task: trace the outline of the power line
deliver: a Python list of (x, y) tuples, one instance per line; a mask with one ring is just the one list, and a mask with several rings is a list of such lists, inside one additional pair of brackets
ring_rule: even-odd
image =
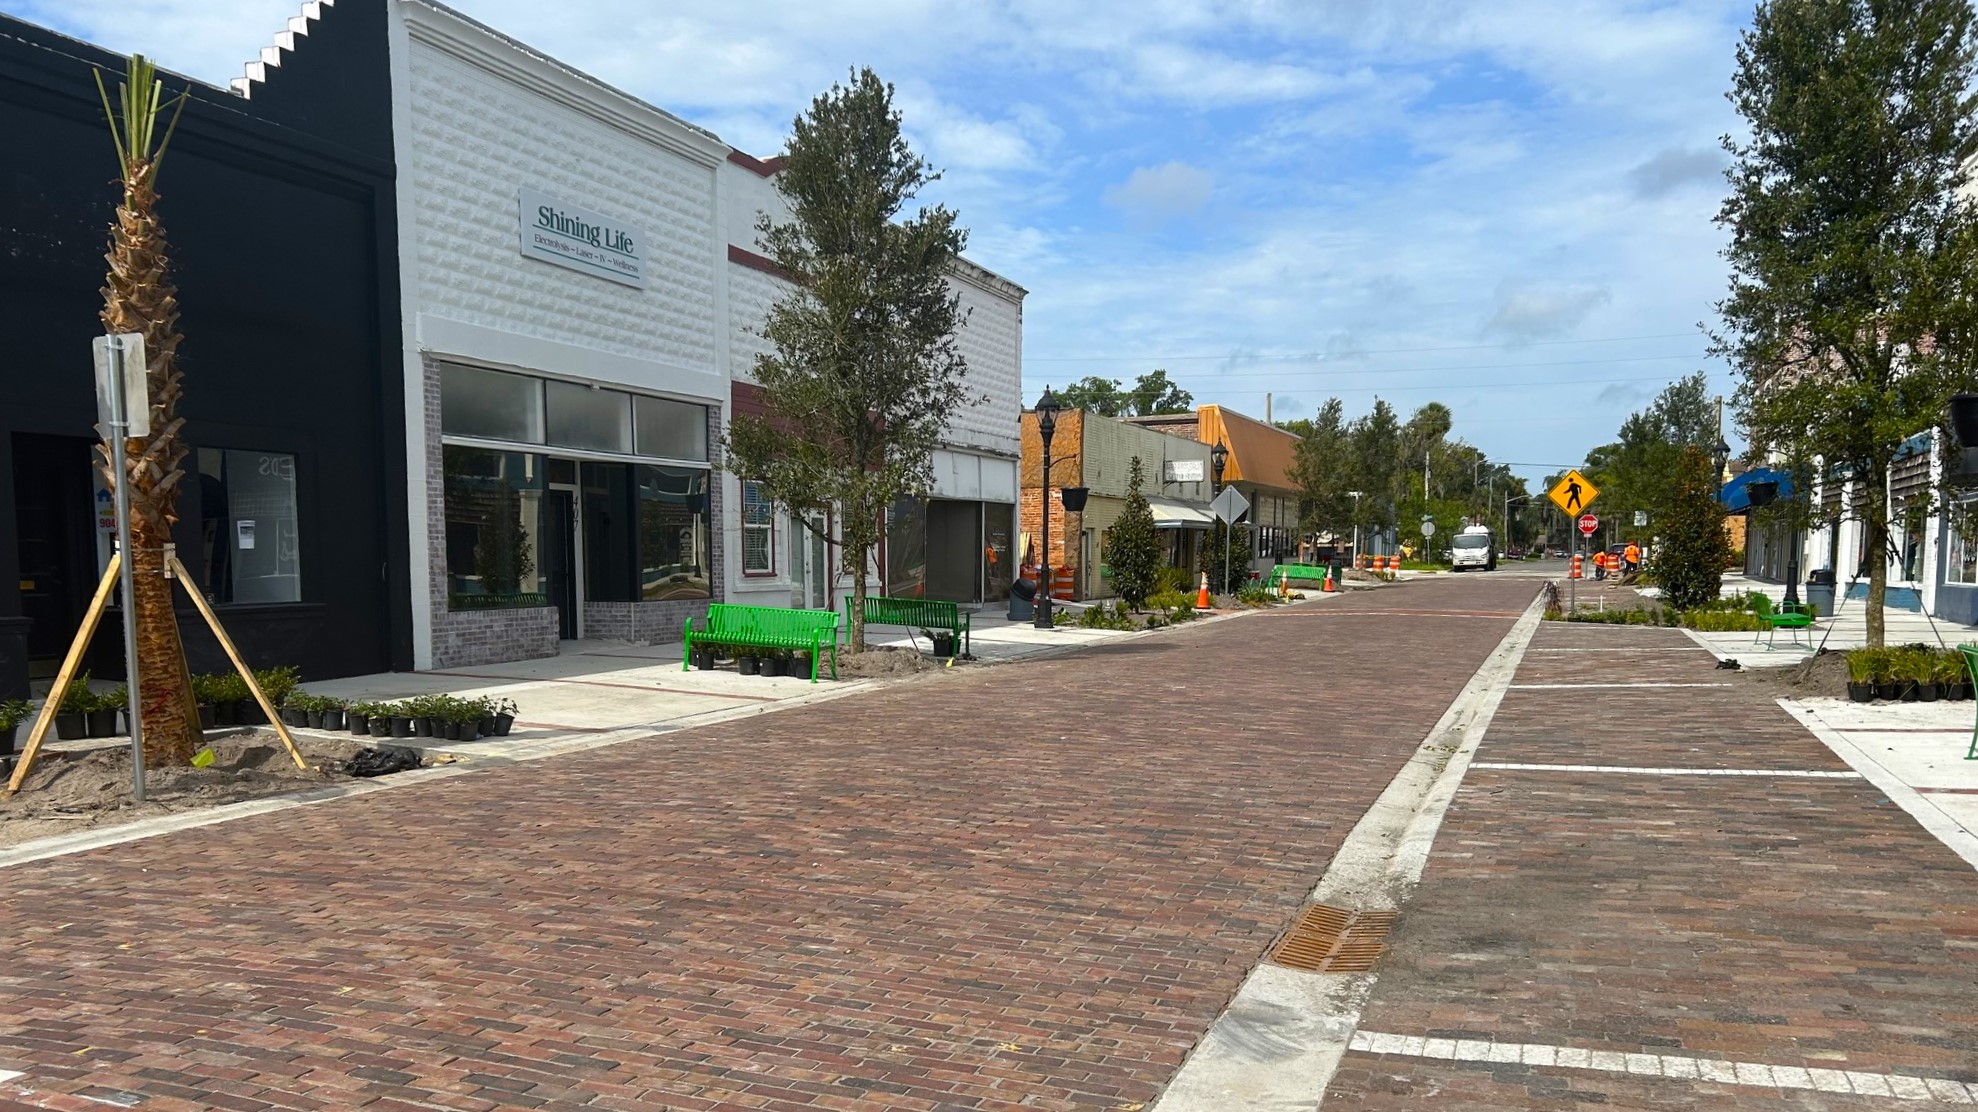
[[(1515, 343), (1393, 349), (1363, 349), (1331, 355), (1323, 353), (1247, 357), (1255, 359), (1305, 360), (1309, 359), (1352, 358), (1364, 355), (1474, 350), (1494, 350), (1582, 344), (1632, 342), (1676, 338), (1696, 338), (1694, 332), (1671, 334)], [(1115, 356), (1025, 356), (1026, 362), (1152, 362), (1218, 360), (1235, 358), (1229, 353), (1214, 355), (1148, 355), (1138, 354)]]
[(1529, 368), (1533, 367), (1588, 366), (1666, 361), (1683, 361), (1708, 357), (1707, 353), (1696, 355), (1673, 355), (1592, 360), (1577, 360), (1397, 368), (1376, 368), (1372, 367), (1332, 370), (1291, 371), (1285, 370), (1200, 373), (1187, 376), (1195, 381), (1244, 377), (1310, 377), (1366, 374), (1389, 375), (1393, 374)]
[[(1378, 394), (1407, 391), (1443, 391), (1453, 394), (1481, 390), (1580, 385), (1598, 385), (1649, 382), (1667, 382), (1665, 375), (1639, 377), (1599, 379), (1576, 379), (1505, 383), (1478, 382), (1457, 384), (1415, 385), (1392, 385), (1331, 389), (1326, 396), (1353, 393), (1367, 393)], [(1234, 392), (1241, 396), (1261, 397), (1267, 392), (1259, 390)]]

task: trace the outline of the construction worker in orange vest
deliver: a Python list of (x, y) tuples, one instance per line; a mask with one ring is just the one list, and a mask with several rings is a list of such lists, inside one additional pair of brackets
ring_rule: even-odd
[(1624, 552), (1624, 566), (1623, 570), (1630, 573), (1639, 571), (1641, 555), (1641, 550), (1637, 542), (1630, 540)]

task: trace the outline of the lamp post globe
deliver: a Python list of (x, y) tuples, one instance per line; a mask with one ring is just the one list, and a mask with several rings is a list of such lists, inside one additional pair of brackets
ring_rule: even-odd
[(1042, 452), (1040, 512), (1040, 537), (1038, 587), (1033, 615), (1033, 627), (1041, 629), (1053, 628), (1052, 605), (1052, 567), (1050, 559), (1051, 451), (1057, 416), (1063, 407), (1048, 386), (1035, 407)]
[(1214, 480), (1215, 493), (1220, 493), (1222, 482), (1222, 478), (1228, 459), (1229, 451), (1224, 443), (1219, 440), (1211, 450), (1211, 463)]

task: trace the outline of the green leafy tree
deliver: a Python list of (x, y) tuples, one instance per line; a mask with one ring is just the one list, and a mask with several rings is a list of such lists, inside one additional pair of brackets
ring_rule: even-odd
[(1730, 99), (1748, 124), (1749, 139), (1728, 138), (1730, 191), (1717, 220), (1730, 231), (1731, 292), (1718, 306), (1725, 327), (1715, 344), (1739, 372), (1738, 411), (1755, 449), (1847, 469), (1862, 486), (1861, 509), (1869, 568), (1867, 642), (1882, 647), (1890, 524), (1886, 471), (1903, 439), (1941, 423), (1948, 395), (1972, 383), (1978, 331), (1972, 284), (1978, 277), (1978, 238), (1972, 205), (1960, 197), (1974, 134), (1974, 15), (1969, 0), (1764, 0), (1741, 40)]
[[(1207, 573), (1210, 586), (1213, 591), (1226, 593), (1233, 587), (1239, 587), (1247, 580), (1250, 556), (1250, 526), (1241, 522), (1228, 527), (1218, 519), (1207, 534), (1198, 557), (1198, 570)], [(1225, 547), (1229, 557), (1225, 563)]]
[(1143, 492), (1144, 470), (1141, 458), (1136, 455), (1130, 460), (1125, 504), (1119, 517), (1106, 532), (1103, 547), (1106, 559), (1111, 568), (1116, 589), (1129, 606), (1138, 611), (1157, 586), (1160, 564), (1160, 542), (1150, 505)]
[(1089, 376), (1061, 390), (1058, 395), (1061, 405), (1068, 409), (1075, 409), (1109, 417), (1119, 417), (1126, 411), (1127, 399), (1118, 381), (1096, 376)]
[(1309, 421), (1303, 422), (1304, 432), (1295, 448), (1291, 477), (1301, 492), (1301, 530), (1342, 534), (1351, 532), (1355, 501), (1349, 492), (1355, 489), (1351, 437), (1343, 416), (1342, 402), (1336, 397), (1327, 400)]
[(1134, 416), (1147, 416), (1189, 412), (1194, 406), (1193, 394), (1181, 389), (1170, 380), (1165, 370), (1158, 369), (1138, 377), (1133, 388), (1125, 392), (1126, 409)]
[(1367, 529), (1394, 527), (1402, 495), (1401, 436), (1400, 424), (1394, 409), (1378, 397), (1371, 411), (1354, 421), (1350, 431), (1351, 469), (1354, 479), (1353, 488), (1364, 492), (1355, 509), (1355, 523)]
[(772, 347), (753, 366), (765, 412), (735, 415), (724, 447), (728, 468), (762, 483), (773, 501), (792, 507), (837, 507), (844, 569), (854, 580), (850, 651), (864, 649), (862, 610), (870, 561), (889, 509), (899, 497), (923, 495), (932, 483), (932, 454), (952, 413), (974, 400), (965, 384), (966, 364), (955, 339), (965, 316), (946, 278), (966, 243), (966, 233), (946, 206), (923, 207), (911, 218), (900, 218), (906, 203), (938, 177), (904, 139), (892, 87), (862, 68), (843, 86), (835, 85), (796, 120), (775, 185), (793, 216), (785, 223), (763, 216), (757, 226), (759, 247), (794, 283), (768, 313), (760, 332)]
[(1730, 558), (1730, 543), (1724, 527), (1724, 509), (1717, 499), (1718, 488), (1711, 464), (1700, 449), (1686, 446), (1679, 457), (1673, 491), (1663, 518), (1659, 544), (1654, 554), (1653, 572), (1668, 605), (1679, 611), (1699, 606), (1719, 597), (1723, 572)]

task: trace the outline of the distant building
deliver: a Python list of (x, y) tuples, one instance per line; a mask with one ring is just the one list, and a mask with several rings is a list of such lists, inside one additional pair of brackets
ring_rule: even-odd
[(1221, 442), (1229, 452), (1220, 482), (1238, 489), (1252, 504), (1244, 520), (1250, 528), (1250, 565), (1260, 570), (1294, 556), (1298, 550), (1300, 490), (1291, 476), (1298, 438), (1290, 432), (1218, 405), (1202, 405), (1193, 413), (1124, 418), (1128, 422), (1173, 436), (1198, 442), (1210, 448)]
[[(1124, 510), (1131, 460), (1138, 456), (1143, 466), (1143, 492), (1152, 510), (1167, 566), (1194, 571), (1201, 544), (1214, 520), (1209, 507), (1212, 480), (1209, 445), (1156, 431), (1134, 422), (1070, 409), (1058, 415), (1052, 446), (1050, 517), (1051, 567), (1072, 569), (1074, 599), (1104, 599), (1115, 595), (1104, 551), (1105, 534)], [(1035, 412), (1022, 414), (1022, 548), (1029, 550), (1038, 542), (1044, 518), (1043, 462)], [(1067, 487), (1088, 489), (1087, 505), (1082, 512), (1068, 512), (1056, 492)]]

